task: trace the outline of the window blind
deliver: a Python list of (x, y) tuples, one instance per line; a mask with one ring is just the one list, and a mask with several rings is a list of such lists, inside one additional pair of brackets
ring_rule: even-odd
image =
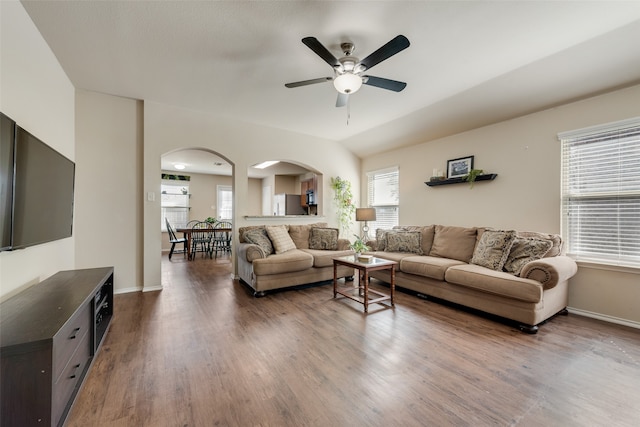
[(562, 133), (558, 135), (562, 145), (562, 232), (567, 245), (567, 252), (577, 259), (619, 265), (640, 266), (640, 117), (633, 119), (571, 132)]
[(368, 205), (376, 209), (376, 221), (369, 223), (369, 227), (373, 231), (372, 235), (375, 235), (375, 230), (378, 228), (388, 229), (399, 224), (399, 169), (395, 167), (367, 173), (368, 189)]
[(189, 197), (188, 193), (189, 189), (188, 182), (167, 181), (163, 180), (161, 186), (161, 230), (166, 231), (165, 217), (168, 219), (173, 228), (185, 227), (189, 220)]

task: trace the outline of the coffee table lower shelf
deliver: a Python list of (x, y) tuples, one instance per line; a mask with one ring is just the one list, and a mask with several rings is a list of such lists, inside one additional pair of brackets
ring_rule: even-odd
[[(394, 307), (395, 279), (395, 267), (398, 262), (373, 257), (370, 262), (365, 263), (358, 261), (352, 256), (333, 258), (334, 275), (333, 286), (333, 295), (335, 299), (338, 294), (362, 304), (363, 304), (365, 313), (368, 313), (368, 305), (377, 303), (392, 308)], [(391, 271), (390, 290), (389, 295), (369, 288), (369, 272), (379, 270), (387, 270)], [(359, 271), (359, 287), (342, 287), (338, 288), (337, 269), (337, 265), (343, 265), (354, 268)], [(389, 300), (389, 305), (381, 303)], [(374, 294), (374, 298), (369, 297)]]

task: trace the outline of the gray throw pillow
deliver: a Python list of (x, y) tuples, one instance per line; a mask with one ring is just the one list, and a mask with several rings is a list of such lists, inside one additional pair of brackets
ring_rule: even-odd
[(321, 250), (337, 250), (338, 246), (338, 240), (339, 230), (334, 228), (326, 228), (314, 227), (310, 229), (309, 247), (310, 249)]
[(263, 251), (266, 256), (268, 256), (275, 252), (272, 243), (267, 234), (266, 229), (262, 228), (247, 231), (244, 235), (244, 239), (249, 243), (255, 244), (259, 246)]
[(513, 243), (516, 238), (516, 231), (512, 230), (508, 231), (490, 230), (485, 230), (476, 246), (471, 260), (471, 264), (475, 264), (498, 271), (502, 271), (511, 250)]
[(525, 238), (517, 237), (514, 242), (505, 264), (504, 267), (504, 271), (516, 275), (520, 275), (522, 268), (528, 263), (543, 258), (551, 249), (553, 245), (553, 242), (549, 240), (536, 238)]
[(420, 255), (424, 254), (421, 247), (422, 241), (422, 233), (418, 231), (397, 231), (393, 230), (388, 232), (385, 234), (386, 242), (386, 246), (385, 251), (390, 252), (401, 252), (414, 253)]

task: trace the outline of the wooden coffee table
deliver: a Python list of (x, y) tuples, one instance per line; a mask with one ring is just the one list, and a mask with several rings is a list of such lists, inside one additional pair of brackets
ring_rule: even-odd
[[(373, 257), (370, 262), (357, 262), (355, 257), (352, 255), (333, 259), (334, 278), (333, 281), (333, 294), (335, 299), (338, 294), (358, 302), (364, 305), (364, 312), (368, 314), (368, 308), (369, 304), (378, 303), (385, 301), (390, 301), (391, 307), (394, 307), (395, 284), (395, 268), (398, 262)], [(369, 272), (378, 270), (391, 270), (390, 291), (390, 295), (374, 290), (369, 289)], [(350, 287), (338, 288), (337, 281), (337, 265), (344, 265), (358, 270), (360, 278), (358, 288), (351, 286)], [(373, 299), (369, 296), (374, 295)]]

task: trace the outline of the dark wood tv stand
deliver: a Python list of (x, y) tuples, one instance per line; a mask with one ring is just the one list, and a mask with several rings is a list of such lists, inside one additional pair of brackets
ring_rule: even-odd
[(62, 271), (14, 296), (0, 304), (0, 329), (1, 391), (0, 426), (59, 426), (63, 424), (94, 357), (106, 334), (113, 316), (113, 267)]

